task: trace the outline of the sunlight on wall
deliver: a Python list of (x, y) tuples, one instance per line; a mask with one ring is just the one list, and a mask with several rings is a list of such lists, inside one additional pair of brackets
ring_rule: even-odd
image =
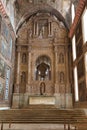
[(87, 73), (87, 53), (86, 51), (85, 58), (85, 59), (86, 71)]
[(86, 89), (87, 87), (87, 53), (86, 51), (85, 58), (85, 62), (86, 74)]
[(77, 67), (75, 65), (74, 72), (74, 80), (75, 92), (75, 101), (78, 101), (79, 100), (78, 87), (78, 80), (77, 71)]
[[(72, 39), (72, 46), (73, 58), (73, 62), (76, 58), (76, 47), (75, 34)], [(75, 16), (75, 9), (73, 3), (71, 7), (72, 17), (72, 24)]]
[(76, 44), (75, 40), (75, 36), (74, 34), (72, 41), (72, 46), (73, 58), (73, 62), (76, 58)]
[(10, 109), (10, 107), (1, 107), (0, 110), (6, 110)]
[(82, 21), (83, 33), (83, 38), (85, 44), (87, 40), (87, 9), (85, 9), (85, 10), (82, 17)]
[(71, 8), (72, 16), (72, 24), (75, 16), (75, 9), (73, 3)]

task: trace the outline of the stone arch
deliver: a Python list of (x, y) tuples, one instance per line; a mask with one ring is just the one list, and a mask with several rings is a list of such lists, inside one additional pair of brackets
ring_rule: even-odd
[(43, 4), (38, 4), (40, 5), (36, 5), (36, 6), (31, 8), (31, 10), (29, 7), (29, 11), (28, 9), (27, 13), (24, 14), (24, 15), (19, 22), (16, 29), (16, 34), (26, 20), (30, 19), (30, 18), (38, 13), (49, 13), (55, 16), (59, 21), (63, 22), (63, 23), (67, 29), (68, 31), (69, 29), (68, 25), (64, 18), (59, 11), (58, 11), (52, 7), (48, 5), (47, 4), (43, 6)]
[(47, 55), (39, 55), (37, 58), (35, 63), (37, 63), (37, 62), (41, 57), (46, 58), (50, 61), (50, 66), (51, 64), (51, 58)]
[(44, 55), (39, 56), (36, 60), (35, 64), (36, 68), (35, 66), (36, 72), (36, 80), (47, 80), (45, 79), (51, 80), (51, 60), (48, 56)]

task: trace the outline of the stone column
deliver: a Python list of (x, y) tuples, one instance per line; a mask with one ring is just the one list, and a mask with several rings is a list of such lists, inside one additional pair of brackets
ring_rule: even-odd
[(55, 103), (56, 107), (58, 107), (59, 109), (60, 105), (60, 98), (59, 89), (58, 76), (58, 47), (56, 45), (54, 49), (56, 50), (54, 50), (55, 52), (55, 67), (54, 65), (55, 69), (54, 67), (55, 71), (55, 94), (54, 92), (55, 99)]
[(20, 66), (21, 54), (21, 46), (17, 46), (17, 73), (16, 77), (17, 75), (16, 79), (15, 90), (14, 88), (15, 92), (13, 93), (19, 93), (20, 81)]
[(66, 46), (65, 49), (65, 55), (66, 67), (66, 72), (65, 76), (66, 80), (66, 94), (68, 92), (69, 94), (70, 90), (70, 88), (69, 84), (70, 86), (69, 81), (69, 68), (68, 64), (69, 66), (68, 61), (68, 46)]
[(34, 37), (36, 35), (35, 32), (36, 31), (35, 28), (35, 21), (34, 24)]
[(51, 21), (49, 21), (48, 26), (48, 36), (52, 35), (51, 34)]
[(58, 83), (58, 49), (56, 45), (55, 47), (55, 51), (54, 49), (55, 53), (55, 93), (58, 93), (59, 92)]
[(37, 21), (37, 26), (36, 35), (38, 36), (39, 31), (38, 33), (39, 30), (38, 29), (38, 23)]
[(31, 92), (31, 46), (29, 46), (28, 49), (28, 76), (27, 80), (28, 78), (27, 83), (26, 92), (30, 94)]
[(20, 95), (19, 91), (20, 85), (20, 66), (21, 56), (20, 58), (21, 54), (21, 46), (17, 46), (17, 67), (16, 65), (17, 69), (16, 72), (17, 70), (16, 75), (16, 82), (14, 88), (15, 86), (14, 91), (13, 98), (12, 107), (15, 108), (19, 108), (20, 104)]
[(69, 68), (68, 64), (69, 66), (68, 61), (68, 46), (66, 46), (65, 49), (65, 55), (66, 69), (65, 75), (66, 85), (66, 90), (64, 91), (66, 91), (65, 95), (67, 96), (65, 96), (66, 100), (65, 98), (66, 102), (66, 108), (72, 108), (72, 100), (71, 87), (70, 89), (71, 85), (70, 87), (69, 76)]

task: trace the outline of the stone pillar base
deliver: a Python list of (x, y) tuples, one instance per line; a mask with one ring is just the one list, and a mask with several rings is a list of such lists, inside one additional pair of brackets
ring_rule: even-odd
[(13, 95), (12, 108), (19, 108), (19, 93), (14, 93)]
[(55, 95), (59, 94), (59, 87), (58, 83), (55, 83)]
[(29, 104), (29, 93), (25, 93), (24, 96), (24, 105), (23, 103), (24, 107), (27, 107)]
[(30, 84), (26, 84), (26, 93), (31, 94), (31, 85)]
[(72, 108), (73, 107), (72, 94), (70, 93), (66, 93), (66, 108)]
[(13, 96), (12, 108), (18, 108), (27, 107), (29, 104), (28, 105), (29, 101), (29, 94), (27, 93), (23, 94), (23, 93), (18, 94), (20, 93), (14, 93)]
[(59, 93), (55, 94), (57, 93), (54, 94), (55, 98), (55, 106), (58, 108), (72, 108), (72, 94), (70, 93), (63, 94)]

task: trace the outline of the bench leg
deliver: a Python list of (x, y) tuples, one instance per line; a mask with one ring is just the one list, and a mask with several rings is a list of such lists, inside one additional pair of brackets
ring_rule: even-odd
[(68, 124), (68, 130), (70, 130), (70, 124)]
[(66, 124), (64, 124), (64, 130), (66, 130)]
[(1, 123), (1, 130), (3, 130), (3, 123)]

